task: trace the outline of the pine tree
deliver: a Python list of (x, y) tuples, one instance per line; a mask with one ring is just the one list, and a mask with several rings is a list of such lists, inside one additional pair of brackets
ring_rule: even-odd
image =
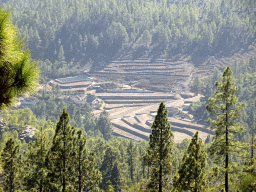
[(59, 50), (58, 58), (60, 62), (64, 62), (65, 60), (64, 52), (63, 47), (61, 44)]
[(40, 131), (36, 133), (35, 141), (34, 142), (30, 142), (28, 146), (28, 151), (26, 154), (27, 158), (26, 160), (28, 172), (24, 179), (24, 183), (25, 187), (29, 190), (33, 188), (39, 191), (40, 192), (45, 191), (45, 188), (47, 184), (47, 173), (48, 171), (45, 162), (49, 148), (50, 144), (49, 139), (48, 141), (43, 131), (40, 127)]
[(131, 181), (134, 182), (134, 174), (136, 170), (135, 170), (137, 162), (138, 162), (138, 149), (134, 142), (131, 140), (129, 143), (128, 147), (127, 148), (128, 160), (127, 160), (130, 172)]
[[(113, 178), (115, 178), (116, 174), (115, 170), (113, 170), (114, 166), (119, 158), (120, 158), (120, 154), (118, 149), (114, 147), (110, 146), (107, 146), (104, 157), (104, 159), (101, 165), (100, 170), (102, 174), (102, 182), (100, 185), (101, 188), (105, 190), (107, 190), (107, 182), (110, 181), (111, 181), (114, 186), (113, 180)], [(115, 176), (112, 176), (113, 172), (115, 175)], [(116, 186), (113, 187), (117, 188), (116, 187)]]
[(250, 102), (250, 106), (247, 122), (248, 122), (249, 132), (251, 135), (251, 162), (253, 161), (254, 155), (254, 144), (256, 127), (256, 109), (255, 104), (254, 102)]
[(2, 159), (3, 171), (1, 175), (1, 183), (3, 187), (4, 191), (6, 191), (13, 192), (18, 190), (21, 189), (21, 172), (22, 160), (20, 155), (19, 154), (19, 145), (16, 145), (13, 139), (11, 137), (6, 143), (2, 153), (1, 155)]
[(88, 191), (93, 191), (98, 190), (98, 186), (101, 181), (101, 174), (95, 167), (94, 153), (93, 152), (89, 152), (86, 148), (86, 140), (83, 134), (82, 135), (82, 130), (77, 131), (76, 148), (76, 165), (75, 163), (76, 169), (76, 184), (79, 192), (82, 192), (85, 186), (87, 192)]
[(202, 82), (199, 78), (198, 76), (197, 76), (194, 81), (191, 87), (192, 91), (196, 93), (198, 95), (200, 93), (200, 89), (203, 83)]
[(56, 126), (55, 133), (53, 138), (53, 142), (46, 159), (46, 164), (49, 170), (48, 177), (50, 185), (51, 190), (64, 192), (68, 190), (66, 189), (74, 187), (75, 174), (74, 165), (76, 160), (75, 157), (75, 128), (69, 125), (69, 115), (64, 108), (63, 111)]
[(158, 188), (159, 192), (162, 192), (162, 188), (167, 184), (167, 177), (169, 174), (170, 176), (172, 164), (171, 166), (172, 158), (171, 159), (172, 152), (173, 138), (173, 134), (171, 131), (170, 124), (168, 121), (168, 111), (165, 106), (163, 102), (161, 102), (157, 112), (157, 114), (151, 127), (152, 132), (150, 135), (149, 146), (150, 144), (149, 149), (144, 157), (144, 161), (147, 165), (151, 165), (152, 169), (151, 178), (151, 184), (153, 188), (157, 188), (158, 185)]
[(205, 171), (206, 165), (207, 155), (204, 149), (203, 150), (203, 145), (202, 140), (200, 140), (198, 136), (198, 132), (196, 132), (191, 140), (191, 141), (183, 157), (178, 174), (174, 177), (173, 181), (174, 191), (190, 191), (197, 192), (202, 191), (207, 191), (207, 183), (205, 175)]
[(114, 187), (115, 191), (119, 192), (120, 190), (121, 192), (121, 176), (120, 169), (117, 163), (118, 162), (116, 162), (113, 167), (111, 171), (111, 176), (110, 180)]
[(97, 123), (96, 127), (102, 134), (104, 139), (109, 140), (111, 138), (112, 134), (112, 125), (109, 119), (108, 114), (105, 110), (100, 114), (100, 116)]
[(142, 170), (142, 177), (145, 178), (146, 178), (146, 166), (144, 160), (143, 160), (148, 148), (149, 143), (145, 141), (142, 141), (141, 143), (140, 141), (139, 150), (140, 159), (139, 159), (141, 163), (142, 168), (141, 172)]
[(230, 162), (231, 160), (230, 156), (234, 153), (239, 151), (240, 142), (237, 141), (234, 136), (243, 132), (245, 130), (240, 125), (240, 124), (235, 122), (240, 116), (240, 111), (244, 108), (245, 104), (239, 102), (235, 94), (237, 88), (234, 84), (232, 76), (232, 70), (228, 66), (224, 71), (222, 75), (222, 83), (216, 80), (215, 86), (217, 87), (217, 91), (215, 93), (215, 97), (209, 98), (209, 103), (206, 108), (210, 113), (212, 115), (216, 115), (217, 117), (215, 120), (210, 118), (209, 119), (212, 129), (215, 124), (215, 135), (210, 147), (210, 155), (216, 155), (216, 162), (221, 163), (221, 158), (224, 157), (225, 159), (224, 163), (225, 183), (225, 191), (228, 192), (229, 188), (229, 172), (231, 172)]
[(0, 9), (0, 70), (0, 109), (6, 106), (12, 105), (16, 96), (27, 93), (33, 93), (38, 85), (38, 68), (36, 67), (36, 63), (31, 60), (29, 51), (23, 49), (25, 44), (23, 40), (19, 40), (17, 30), (11, 22), (11, 18), (10, 13), (1, 8)]

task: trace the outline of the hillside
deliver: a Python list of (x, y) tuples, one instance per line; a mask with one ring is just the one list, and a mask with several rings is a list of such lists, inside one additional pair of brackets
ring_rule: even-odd
[[(256, 20), (255, 9), (255, 0), (246, 5), (239, 0), (216, 1), (200, 0), (191, 1), (187, 0), (181, 2), (177, 1), (117, 0), (88, 0), (84, 1), (74, 0), (67, 1), (63, 0), (50, 1), (46, 0), (34, 1), (25, 0), (20, 3), (19, 10), (15, 0), (3, 1), (1, 5), (14, 7), (13, 12), (14, 23), (18, 26), (21, 36), (26, 38), (30, 50), (34, 59), (40, 60), (39, 64), (44, 78), (56, 78), (74, 74), (91, 65), (92, 71), (96, 72), (108, 66), (115, 60), (118, 66), (120, 61), (142, 59), (146, 62), (165, 62), (176, 75), (178, 80), (184, 81), (183, 76), (189, 76), (197, 72), (196, 67), (205, 70), (204, 65), (211, 67), (207, 60), (214, 57), (222, 68), (221, 57), (230, 57), (242, 49), (246, 51), (255, 39)], [(137, 69), (128, 65), (129, 71), (124, 66), (120, 66), (117, 74), (124, 70), (128, 74)], [(161, 71), (170, 69), (165, 64), (160, 66), (156, 74), (163, 75)], [(179, 60), (183, 63), (184, 67), (177, 67)], [(141, 75), (146, 75), (145, 81), (149, 80), (146, 73)], [(152, 67), (144, 70), (151, 72)], [(181, 82), (185, 87), (187, 82)], [(179, 70), (183, 68), (187, 70)]]
[[(164, 55), (152, 62), (146, 54), (136, 59), (131, 58), (132, 53), (124, 54), (118, 59), (111, 62), (111, 64), (98, 71), (87, 72), (87, 75), (82, 75), (67, 78), (57, 79), (51, 82), (59, 85), (62, 90), (81, 90), (85, 93), (90, 93), (105, 101), (105, 108), (109, 113), (109, 117), (112, 123), (114, 135), (121, 136), (139, 141), (143, 140), (147, 140), (151, 131), (150, 127), (155, 115), (160, 102), (164, 101), (170, 111), (169, 118), (175, 137), (175, 142), (180, 142), (185, 138), (190, 138), (197, 130), (200, 131), (200, 138), (205, 140), (208, 135), (213, 135), (213, 131), (209, 129), (209, 125), (195, 120), (192, 114), (188, 113), (188, 107), (190, 103), (199, 101), (200, 97), (193, 97), (190, 91), (190, 86), (194, 78), (198, 75), (202, 80), (212, 74), (214, 68), (222, 70), (227, 66), (231, 66), (236, 61), (248, 61), (252, 56), (256, 54), (256, 43), (252, 42), (249, 50), (241, 50), (236, 53), (225, 57), (220, 55), (204, 60), (199, 63), (195, 61), (181, 58), (173, 59), (167, 59)], [(120, 82), (119, 86), (112, 83), (114, 82)], [(96, 116), (101, 110), (95, 111)], [(108, 87), (105, 82), (111, 82)], [(182, 93), (180, 98), (177, 93)], [(171, 108), (176, 108), (173, 112)]]
[[(255, 1), (245, 4), (239, 0), (215, 1), (201, 0), (187, 1), (107, 0), (87, 0), (83, 1), (75, 0), (66, 1), (62, 0), (51, 1), (47, 0), (34, 1), (26, 0), (22, 1), (18, 7), (15, 0), (5, 1), (0, 5), (13, 7), (13, 21), (18, 26), (21, 36), (28, 40), (28, 47), (31, 51), (32, 58), (39, 61), (38, 65), (41, 70), (41, 80), (42, 88), (55, 91), (58, 96), (61, 90), (66, 93), (59, 99), (70, 99), (79, 105), (87, 100), (88, 93), (101, 99), (97, 101), (97, 111), (101, 106), (101, 102), (106, 104), (105, 109), (109, 111), (111, 121), (113, 125), (115, 134), (120, 135), (138, 140), (147, 139), (151, 122), (158, 105), (162, 101), (169, 103), (177, 102), (177, 98), (182, 103), (173, 107), (180, 107), (180, 114), (170, 114), (170, 121), (176, 131), (183, 138), (190, 136), (197, 130), (202, 130), (206, 134), (199, 137), (204, 138), (210, 133), (205, 125), (195, 122), (195, 118), (184, 109), (188, 106), (186, 99), (191, 96), (191, 84), (195, 78), (205, 79), (216, 69), (222, 70), (227, 66), (231, 66), (236, 60), (246, 61), (256, 54), (256, 18)], [(110, 89), (106, 88), (100, 89), (107, 82), (118, 84), (120, 88)], [(182, 97), (175, 98), (178, 94)], [(53, 87), (54, 84), (59, 86)]]
[[(149, 135), (151, 132), (151, 128), (150, 128), (156, 114), (160, 101), (165, 101), (166, 105), (169, 110), (169, 120), (171, 124), (172, 130), (174, 134), (174, 142), (180, 142), (186, 138), (190, 138), (196, 131), (200, 131), (200, 136), (204, 141), (208, 135), (213, 135), (213, 131), (210, 130), (208, 125), (203, 125), (194, 121), (192, 116), (187, 115), (184, 103), (185, 103), (192, 99), (188, 99), (188, 100), (180, 98), (181, 99), (175, 100), (161, 97), (162, 93), (158, 93), (159, 95), (158, 102), (154, 103), (150, 100), (148, 100), (148, 96), (142, 94), (139, 98), (137, 95), (134, 99), (140, 99), (140, 106), (127, 106), (116, 108), (109, 109), (108, 111), (110, 115), (112, 125), (114, 129), (113, 130), (115, 135), (130, 138), (138, 141), (143, 140), (148, 140)], [(191, 98), (195, 101), (198, 101), (198, 97), (196, 98)], [(124, 97), (127, 95), (123, 95), (124, 99), (129, 97)], [(107, 103), (106, 107), (110, 107)], [(117, 103), (121, 100), (116, 100)], [(125, 101), (121, 103), (127, 103)], [(156, 97), (155, 95), (151, 97)], [(105, 101), (108, 103), (108, 100)]]
[(256, 41), (253, 41), (247, 50), (242, 49), (233, 53), (225, 53), (225, 51), (219, 53), (214, 56), (193, 58), (193, 56), (187, 55), (179, 55), (171, 58), (165, 55), (160, 55), (157, 59), (153, 60), (149, 57), (150, 51), (150, 46), (141, 57), (134, 59), (132, 55), (136, 53), (136, 49), (135, 48), (128, 52), (124, 52), (118, 59), (114, 60), (108, 65), (102, 69), (88, 73), (92, 76), (109, 81), (130, 82), (131, 85), (141, 88), (158, 91), (174, 92), (188, 92), (192, 81), (197, 76), (204, 78), (213, 72), (214, 68), (218, 69), (222, 71), (226, 66), (232, 66), (236, 60), (241, 61), (247, 61), (256, 54)]

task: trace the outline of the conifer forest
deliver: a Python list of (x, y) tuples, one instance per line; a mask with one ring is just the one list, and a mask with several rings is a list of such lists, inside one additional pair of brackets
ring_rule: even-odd
[(0, 192), (149, 192), (256, 192), (256, 0), (0, 0)]

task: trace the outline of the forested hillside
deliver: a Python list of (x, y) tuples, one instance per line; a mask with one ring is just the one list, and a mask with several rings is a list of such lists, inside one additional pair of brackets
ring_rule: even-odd
[(145, 46), (140, 50), (149, 49), (148, 56), (155, 59), (164, 53), (170, 56), (181, 54), (190, 56), (192, 60), (197, 58), (198, 56), (203, 57), (213, 56), (217, 54), (225, 56), (241, 49), (247, 49), (255, 38), (255, 2), (250, 0), (248, 4), (245, 4), (241, 1), (230, 0), (226, 1), (217, 0), (213, 2), (204, 0), (175, 2), (171, 1), (148, 1), (144, 0), (138, 1), (118, 0), (114, 1), (102, 0), (92, 1), (88, 0), (84, 1), (74, 0), (67, 1), (61, 0), (53, 1), (49, 0), (33, 1), (19, 1), (19, 5), (15, 0), (3, 1), (3, 5), (10, 5), (13, 9), (13, 20), (18, 26), (22, 36), (27, 38), (33, 58), (41, 60), (40, 64), (43, 74), (47, 76), (57, 76), (69, 73), (84, 66), (88, 62), (93, 63), (93, 68), (106, 66), (109, 62), (133, 44)]

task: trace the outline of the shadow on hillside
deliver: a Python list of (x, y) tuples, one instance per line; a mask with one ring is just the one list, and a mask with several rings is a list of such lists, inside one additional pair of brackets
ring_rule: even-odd
[(147, 50), (148, 52), (148, 47), (147, 47), (143, 45), (136, 47), (134, 51), (132, 53), (132, 60), (135, 60), (141, 57), (146, 54)]
[[(186, 129), (175, 127), (172, 126), (173, 125), (175, 124), (171, 123), (171, 127), (171, 130), (175, 132), (178, 132), (186, 134), (190, 136), (193, 136), (194, 134), (194, 133)], [(149, 123), (148, 120), (145, 124), (151, 127), (151, 123)]]
[(211, 130), (209, 130), (205, 128), (201, 128), (196, 126), (185, 124), (175, 122), (171, 122), (171, 125), (182, 127), (184, 127), (197, 130), (203, 132), (210, 134), (214, 134), (215, 133)]
[(120, 129), (126, 132), (141, 138), (145, 140), (149, 140), (149, 137), (144, 135), (137, 132), (124, 127), (114, 123), (112, 123), (113, 125), (119, 129)]
[(123, 122), (134, 128), (144, 132), (151, 133), (151, 130), (143, 127), (137, 124), (133, 124), (128, 121), (124, 119), (121, 119)]
[(208, 56), (193, 55), (192, 54), (191, 59), (192, 63), (196, 65), (200, 65), (206, 61), (208, 57)]
[[(119, 129), (120, 129), (126, 132), (141, 138), (148, 141), (149, 139), (149, 137), (144, 135), (137, 132), (124, 127), (114, 123), (112, 123), (113, 125)], [(194, 133), (188, 130), (180, 128), (175, 127), (171, 127), (171, 130), (174, 132), (178, 132), (183, 133), (192, 137), (194, 134)], [(147, 133), (152, 133), (150, 132), (152, 131), (147, 129)]]
[(156, 59), (160, 57), (164, 50), (164, 47), (160, 44), (156, 44), (154, 45), (149, 49), (148, 56), (150, 58), (150, 62), (152, 63), (156, 61)]
[[(194, 134), (194, 133), (185, 129), (180, 128), (176, 128), (179, 127), (183, 127), (197, 130), (198, 131), (204, 132), (210, 134), (214, 135), (213, 134), (215, 133), (211, 130), (206, 129), (207, 126), (206, 126), (203, 128), (198, 127), (196, 126), (190, 125), (186, 125), (181, 123), (171, 122), (171, 129), (172, 131), (176, 131), (180, 132), (185, 133), (191, 136)], [(151, 127), (151, 123), (147, 121), (145, 124)], [(173, 126), (177, 126), (177, 127), (173, 127)], [(190, 135), (191, 133), (192, 135)]]

